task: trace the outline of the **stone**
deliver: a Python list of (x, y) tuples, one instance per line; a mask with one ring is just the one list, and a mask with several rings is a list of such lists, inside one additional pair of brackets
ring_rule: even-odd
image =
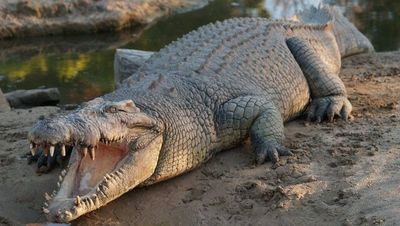
[(145, 51), (129, 49), (117, 49), (115, 53), (114, 64), (114, 79), (116, 87), (117, 88), (120, 86), (121, 82), (127, 78), (135, 72), (138, 68), (144, 64), (146, 60), (150, 58), (153, 54), (154, 52)]
[(0, 112), (7, 112), (11, 110), (11, 108), (6, 98), (1, 89), (0, 90)]
[(18, 90), (10, 92), (5, 94), (5, 96), (11, 107), (16, 108), (24, 108), (28, 107), (39, 106), (56, 105), (60, 100), (60, 93), (58, 88), (49, 88), (45, 89), (41, 89), (23, 90)]
[(160, 18), (171, 14), (183, 12), (200, 8), (207, 4), (208, 0), (167, 0), (163, 1), (155, 0), (120, 0), (116, 1), (104, 0), (42, 0), (38, 1), (26, 0), (14, 0), (10, 1), (0, 1), (0, 16), (2, 19), (0, 29), (0, 39), (6, 38), (26, 36), (36, 36), (77, 33), (93, 33), (103, 31), (114, 31), (123, 29), (129, 27), (135, 27), (147, 25)]

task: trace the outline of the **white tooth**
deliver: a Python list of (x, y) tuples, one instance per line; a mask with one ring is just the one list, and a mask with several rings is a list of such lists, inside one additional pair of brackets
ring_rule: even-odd
[(80, 196), (76, 196), (75, 203), (76, 206), (80, 206), (81, 202), (81, 200)]
[(46, 192), (45, 192), (44, 196), (47, 201), (51, 200), (51, 196)]
[(57, 187), (59, 188), (61, 184), (60, 182), (57, 182)]
[(99, 199), (96, 194), (93, 194), (91, 198), (96, 206), (99, 205), (100, 200)]
[(61, 175), (64, 176), (66, 175), (66, 170), (64, 168), (61, 172)]
[(67, 210), (63, 213), (67, 216), (65, 217), (72, 217), (72, 213), (70, 211)]
[(82, 152), (83, 157), (86, 157), (88, 151), (87, 147), (85, 147), (81, 150)]
[(92, 160), (95, 160), (95, 148), (93, 147), (92, 146), (89, 150), (89, 154)]
[(90, 198), (87, 199), (90, 206), (90, 207), (94, 206), (94, 201)]
[(53, 157), (54, 156), (54, 152), (55, 148), (54, 146), (50, 146), (50, 156)]
[(60, 174), (59, 179), (59, 181), (62, 181), (63, 178)]
[(36, 152), (36, 148), (34, 144), (32, 143), (30, 143), (30, 149), (32, 156), (35, 156)]
[(61, 154), (64, 158), (66, 155), (65, 145), (62, 145), (61, 150)]
[(45, 201), (44, 205), (47, 209), (48, 206), (48, 203), (46, 202)]
[(51, 213), (50, 212), (47, 208), (43, 207), (42, 210), (45, 214)]

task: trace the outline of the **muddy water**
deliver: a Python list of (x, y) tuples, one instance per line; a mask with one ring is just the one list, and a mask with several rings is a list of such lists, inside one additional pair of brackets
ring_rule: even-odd
[[(248, 16), (260, 16), (270, 18), (279, 18), (291, 15), (308, 4), (317, 5), (322, 1), (318, 0), (216, 0), (207, 6), (198, 10), (172, 16), (144, 29), (138, 28), (116, 34), (102, 34), (82, 36), (74, 36), (29, 38), (0, 41), (0, 88), (6, 92), (18, 89), (29, 89), (43, 86), (48, 87), (58, 87), (62, 94), (62, 103), (78, 103), (114, 90), (113, 77), (113, 56), (115, 48), (132, 48), (152, 51), (156, 51), (182, 35), (204, 24), (233, 17)], [(396, 50), (400, 49), (400, 2), (396, 0), (366, 0), (362, 1), (354, 0), (327, 0), (328, 3), (340, 5), (342, 9), (354, 24), (371, 40), (378, 51)]]

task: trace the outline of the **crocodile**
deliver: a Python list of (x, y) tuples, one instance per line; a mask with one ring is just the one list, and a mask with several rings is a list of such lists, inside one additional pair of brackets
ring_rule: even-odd
[(261, 164), (268, 160), (274, 163), (282, 156), (294, 154), (284, 144), (284, 123), (303, 114), (311, 121), (331, 121), (340, 118), (347, 121), (351, 118), (352, 107), (347, 97), (346, 88), (338, 75), (341, 65), (341, 58), (355, 54), (375, 51), (369, 40), (350, 23), (335, 7), (324, 5), (305, 9), (290, 20), (271, 20), (263, 18), (235, 18), (203, 26), (168, 45), (153, 55), (115, 91), (85, 103), (78, 109), (70, 113), (43, 118), (34, 124), (28, 135), (32, 153), (47, 158), (66, 157), (69, 147), (73, 147), (68, 165), (61, 172), (56, 190), (51, 194), (44, 194), (47, 200), (42, 210), (50, 221), (68, 222), (103, 206), (136, 187), (150, 185), (179, 175), (192, 170), (204, 163), (217, 153), (236, 146), (249, 138), (255, 154), (255, 163)]

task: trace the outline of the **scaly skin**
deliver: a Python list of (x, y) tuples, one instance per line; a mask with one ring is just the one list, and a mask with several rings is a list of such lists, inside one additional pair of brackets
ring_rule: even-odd
[[(40, 121), (31, 131), (30, 139), (34, 147), (39, 144), (46, 147), (58, 144), (72, 144), (82, 156), (69, 165), (83, 172), (61, 178), (60, 192), (50, 197), (50, 206), (44, 209), (50, 219), (58, 221), (70, 221), (111, 201), (134, 187), (152, 184), (181, 174), (199, 166), (219, 151), (233, 147), (250, 137), (256, 156), (257, 163), (262, 163), (268, 159), (277, 162), (280, 155), (291, 155), (290, 151), (282, 145), (283, 138), (283, 123), (301, 114), (311, 102), (308, 112), (309, 119), (320, 121), (326, 118), (331, 121), (336, 114), (346, 120), (351, 117), (351, 105), (347, 98), (346, 90), (338, 75), (341, 57), (374, 50), (372, 46), (352, 25), (348, 29), (351, 37), (346, 37), (340, 32), (346, 29), (343, 17), (332, 8), (322, 7), (314, 12), (306, 10), (298, 16), (298, 21), (321, 22), (315, 25), (291, 21), (275, 21), (259, 18), (238, 18), (204, 26), (169, 45), (155, 54), (117, 90), (98, 99), (70, 115)], [(102, 164), (86, 162), (85, 155), (87, 148), (95, 153), (109, 153), (112, 149), (106, 145), (116, 137), (119, 141), (114, 141), (121, 150), (126, 150), (128, 158), (103, 174), (108, 173), (89, 193), (83, 187), (91, 180), (73, 179), (79, 176), (83, 178), (90, 171), (84, 169)], [(83, 195), (87, 201), (82, 205), (80, 197), (71, 202), (76, 194)]]

